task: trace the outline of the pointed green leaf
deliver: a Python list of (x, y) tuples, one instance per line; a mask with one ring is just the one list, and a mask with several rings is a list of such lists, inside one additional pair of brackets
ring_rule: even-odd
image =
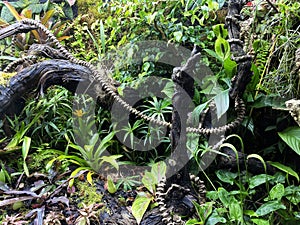
[(150, 193), (154, 193), (155, 191), (155, 185), (157, 184), (157, 180), (155, 176), (150, 172), (146, 171), (145, 174), (142, 179), (142, 182), (147, 189), (148, 189)]
[(299, 155), (300, 155), (300, 127), (290, 127), (285, 130), (281, 132), (278, 132), (278, 134), (285, 143)]
[(111, 176), (109, 174), (107, 177), (107, 189), (109, 193), (114, 194), (117, 190), (117, 188), (113, 181)]
[(230, 46), (228, 42), (229, 41), (227, 41), (223, 38), (220, 37), (216, 40), (215, 45), (215, 51), (216, 53), (222, 60), (223, 61), (229, 57), (230, 55)]
[(152, 175), (153, 174), (156, 179), (156, 184), (161, 181), (162, 178), (165, 177), (167, 168), (166, 163), (163, 161), (161, 161), (156, 163), (152, 166), (151, 171)]
[(279, 201), (275, 200), (277, 201), (269, 201), (261, 206), (256, 210), (256, 214), (260, 216), (263, 216), (275, 211), (279, 210), (280, 209), (286, 209), (286, 206)]
[(215, 102), (217, 110), (217, 117), (219, 120), (221, 116), (225, 114), (229, 107), (229, 89), (222, 91), (214, 97)]
[(274, 178), (273, 176), (265, 174), (261, 174), (254, 176), (250, 178), (249, 184), (249, 188), (252, 189), (271, 180)]
[(270, 225), (269, 221), (268, 220), (260, 219), (251, 219), (251, 221), (257, 225)]
[(230, 183), (232, 186), (234, 183), (235, 178), (239, 175), (236, 173), (235, 173), (225, 170), (218, 170), (216, 173), (217, 177), (222, 181), (228, 183)]
[(182, 31), (177, 31), (173, 33), (174, 37), (177, 42), (180, 42), (183, 35)]
[(152, 200), (152, 198), (144, 197), (145, 196), (141, 197), (137, 197), (133, 203), (132, 208), (132, 213), (136, 220), (139, 225), (141, 221), (143, 217), (143, 216), (147, 209), (149, 205)]
[(269, 197), (268, 199), (273, 200), (277, 199), (280, 200), (281, 200), (281, 199), (284, 195), (284, 185), (279, 183), (280, 184), (277, 184), (270, 190)]
[(282, 171), (290, 175), (295, 177), (295, 179), (296, 177), (299, 183), (299, 177), (298, 173), (294, 171), (294, 170), (289, 167), (282, 164), (278, 162), (274, 162), (268, 161), (268, 163), (272, 166), (273, 166)]

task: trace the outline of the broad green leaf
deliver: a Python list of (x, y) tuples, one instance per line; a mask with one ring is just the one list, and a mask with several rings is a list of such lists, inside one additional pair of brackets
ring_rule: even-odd
[(228, 206), (232, 200), (233, 198), (228, 191), (221, 187), (219, 188), (218, 189), (218, 195), (220, 200), (223, 204), (224, 206)]
[(141, 196), (143, 197), (137, 197), (133, 203), (132, 208), (132, 213), (136, 220), (139, 225), (141, 221), (143, 217), (143, 216), (147, 209), (149, 205), (152, 200), (152, 198)]
[(216, 173), (217, 177), (222, 181), (226, 183), (230, 183), (232, 186), (234, 183), (235, 178), (239, 175), (236, 173), (235, 173), (225, 170), (218, 170)]
[(142, 179), (142, 182), (147, 189), (148, 189), (150, 193), (154, 193), (155, 191), (155, 186), (157, 183), (157, 179), (154, 175), (153, 173), (146, 171), (145, 174)]
[(204, 224), (207, 219), (211, 214), (213, 209), (213, 202), (206, 202), (205, 204), (201, 205), (200, 206), (197, 202), (193, 202), (193, 203), (195, 207), (201, 223), (199, 224)]
[(260, 219), (251, 219), (251, 221), (257, 225), (270, 225), (269, 221), (268, 220)]
[(9, 25), (8, 22), (10, 22), (14, 20), (14, 16), (11, 14), (10, 10), (6, 7), (2, 7), (1, 12), (1, 19), (8, 25)]
[(271, 180), (274, 178), (273, 176), (265, 174), (261, 174), (254, 176), (250, 178), (249, 184), (249, 188), (252, 189)]
[(218, 212), (214, 210), (212, 214), (210, 215), (205, 224), (206, 225), (214, 225), (222, 223), (226, 223), (226, 219), (218, 214)]
[(43, 10), (44, 7), (43, 4), (37, 3), (35, 4), (31, 4), (25, 9), (31, 10), (33, 14), (40, 14)]
[(153, 174), (156, 179), (156, 184), (160, 182), (163, 177), (165, 177), (167, 168), (166, 163), (162, 161), (160, 161), (156, 163), (152, 166), (151, 171), (152, 175)]
[(263, 94), (259, 94), (258, 97), (256, 97), (254, 102), (252, 106), (254, 108), (274, 107), (280, 108), (284, 106), (284, 103), (281, 99), (277, 94), (269, 94), (267, 95)]
[(218, 24), (214, 26), (213, 27), (213, 31), (217, 37), (226, 38), (228, 36), (228, 32), (227, 29), (224, 28), (224, 24)]
[(278, 132), (278, 134), (285, 143), (299, 155), (300, 155), (300, 127), (290, 127), (281, 132)]
[(199, 124), (199, 120), (201, 112), (206, 108), (209, 103), (209, 101), (206, 102), (201, 104), (196, 107), (192, 112), (192, 119), (191, 123), (195, 124)]
[(169, 99), (171, 99), (174, 93), (174, 82), (170, 80), (171, 81), (166, 82), (166, 84), (162, 91)]
[(241, 207), (241, 203), (240, 205), (238, 201), (234, 199), (234, 200), (230, 202), (229, 207), (229, 214), (232, 221), (238, 221), (242, 223), (243, 221), (243, 209)]
[(285, 188), (285, 192), (284, 194), (287, 199), (292, 203), (295, 205), (299, 205), (300, 201), (300, 187), (298, 186), (290, 185), (292, 186), (289, 186)]
[(217, 117), (219, 120), (221, 116), (225, 114), (229, 107), (229, 89), (222, 91), (215, 96), (214, 98), (217, 110)]
[(9, 2), (5, 1), (2, 3), (4, 3), (7, 8), (8, 8), (10, 12), (18, 21), (22, 19), (22, 18), (16, 10)]
[(282, 164), (278, 162), (274, 162), (268, 161), (268, 163), (272, 166), (273, 166), (282, 171), (290, 175), (295, 177), (298, 181), (299, 183), (299, 175), (294, 170), (289, 167)]
[(230, 55), (230, 46), (228, 42), (229, 41), (227, 41), (223, 38), (219, 37), (219, 39), (218, 37), (215, 43), (215, 51), (216, 53), (222, 60), (223, 61), (229, 57)]
[(207, 191), (206, 196), (207, 198), (213, 201), (216, 201), (217, 200), (219, 196), (218, 195), (218, 191)]
[(244, 210), (243, 214), (251, 217), (258, 217), (258, 215), (252, 210)]
[(225, 59), (224, 62), (224, 67), (225, 73), (228, 77), (232, 77), (236, 72), (237, 64), (236, 62), (230, 59), (230, 57), (229, 57)]
[(203, 50), (211, 56), (215, 58), (221, 62), (223, 63), (223, 59), (214, 51), (210, 49), (205, 49)]
[(219, 3), (216, 1), (207, 1), (208, 8), (213, 11), (215, 11), (219, 9)]
[(284, 185), (279, 183), (280, 184), (277, 184), (270, 190), (269, 197), (268, 199), (273, 200), (278, 199), (276, 200), (281, 200), (281, 199), (284, 195)]
[(183, 35), (182, 31), (177, 31), (173, 33), (174, 37), (177, 42), (180, 42)]
[(280, 209), (286, 209), (286, 206), (279, 201), (275, 200), (276, 201), (269, 201), (261, 206), (256, 210), (257, 215), (262, 216), (266, 215), (272, 212), (276, 211)]

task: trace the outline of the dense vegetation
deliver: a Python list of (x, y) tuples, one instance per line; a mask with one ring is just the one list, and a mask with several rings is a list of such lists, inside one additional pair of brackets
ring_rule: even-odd
[[(136, 190), (138, 196), (122, 196), (125, 205), (131, 206), (135, 218), (139, 221), (146, 210), (155, 207), (155, 187), (158, 168), (164, 168), (163, 160), (167, 159), (172, 150), (168, 132), (132, 115), (124, 121), (120, 119), (123, 115), (111, 114), (111, 110), (94, 103), (89, 95), (75, 95), (57, 85), (48, 89), (44, 96), (28, 98), (20, 114), (0, 119), (0, 193), (9, 190), (25, 190), (40, 195), (6, 202), (8, 196), (0, 196), (0, 221), (4, 224), (28, 224), (45, 203), (41, 197), (57, 191), (59, 185), (67, 183), (67, 190), (63, 199), (53, 199), (53, 203), (77, 205), (79, 214), (68, 224), (98, 224), (99, 216), (105, 209), (98, 206), (103, 202), (97, 191), (97, 182), (105, 180), (107, 190), (112, 194), (122, 191)], [(195, 82), (195, 93), (193, 98), (194, 110), (191, 114), (194, 120), (214, 101), (217, 109), (217, 117), (231, 121), (235, 118), (228, 94), (231, 84), (230, 80), (236, 74), (236, 63), (231, 59), (226, 29), (224, 25), (228, 2), (220, 0), (168, 1), (133, 0), (127, 1), (77, 1), (78, 16), (71, 0), (59, 3), (20, 0), (10, 5), (1, 2), (1, 25), (5, 26), (22, 16), (42, 21), (58, 38), (75, 57), (103, 66), (119, 84), (118, 93), (126, 99), (130, 99), (132, 93), (141, 95), (135, 104), (139, 110), (152, 117), (164, 121), (171, 121), (173, 85), (171, 77), (174, 66), (181, 66), (186, 59), (181, 49), (192, 51), (194, 44), (201, 48), (201, 64), (210, 74)], [(207, 136), (190, 135), (187, 142), (191, 160), (191, 172), (197, 174), (204, 180), (207, 190), (207, 202), (202, 205), (195, 204), (199, 217), (188, 220), (186, 224), (298, 224), (300, 220), (300, 191), (299, 182), (300, 128), (285, 106), (286, 101), (300, 98), (300, 3), (296, 1), (249, 1), (242, 10), (241, 21), (241, 40), (245, 43), (244, 50), (253, 57), (252, 70), (253, 76), (243, 96), (247, 109), (247, 114), (241, 126), (228, 135), (222, 147), (227, 147), (247, 155), (247, 159), (254, 158), (264, 166), (264, 172), (252, 173), (246, 168), (218, 169), (218, 161), (214, 161), (206, 170), (201, 171), (201, 156), (210, 151), (220, 153), (209, 144)], [(12, 61), (22, 56), (32, 43), (47, 43), (42, 34), (33, 32), (0, 41), (2, 70)], [(169, 64), (163, 63), (163, 55), (150, 44), (161, 40), (178, 49), (178, 55), (183, 54)], [(123, 176), (117, 173), (121, 166), (135, 166), (142, 169), (143, 179), (136, 174)], [(49, 213), (44, 219), (44, 224), (67, 224), (66, 219), (70, 217), (63, 213), (58, 217)], [(0, 82), (3, 86), (14, 73), (1, 73)], [(275, 167), (275, 173), (267, 174), (267, 166)], [(153, 169), (145, 174), (143, 166), (149, 166)], [(42, 174), (50, 183), (42, 182)], [(149, 96), (143, 96), (144, 92), (150, 92)], [(34, 187), (30, 186), (32, 181), (36, 182)], [(155, 96), (157, 89), (161, 93)]]

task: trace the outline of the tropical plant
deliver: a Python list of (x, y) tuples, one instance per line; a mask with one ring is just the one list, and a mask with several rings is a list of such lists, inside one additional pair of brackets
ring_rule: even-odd
[[(58, 16), (57, 11), (53, 8), (49, 6), (50, 1), (46, 1), (44, 4), (40, 4), (39, 1), (32, 2), (22, 1), (10, 3), (5, 1), (1, 11), (2, 24), (5, 26), (14, 19), (19, 20), (26, 18), (38, 20), (49, 29), (50, 29), (57, 38), (61, 41), (69, 38), (68, 34), (69, 30), (66, 25), (66, 21), (53, 22), (53, 18)], [(18, 34), (13, 38), (14, 48), (16, 47), (22, 51), (27, 50), (31, 44), (32, 44), (36, 41), (41, 44), (47, 43), (47, 36), (42, 32), (38, 30), (34, 30), (27, 34)], [(23, 9), (20, 13), (16, 10)], [(12, 52), (12, 54), (16, 54), (16, 52)]]
[(144, 214), (152, 201), (155, 200), (156, 185), (158, 184), (163, 177), (165, 177), (166, 171), (166, 165), (165, 163), (161, 161), (151, 166), (151, 171), (145, 171), (145, 173), (142, 179), (143, 186), (149, 191), (145, 192), (139, 192), (138, 195), (134, 201), (132, 207), (132, 211), (133, 215), (136, 219), (138, 224), (140, 223), (142, 219)]

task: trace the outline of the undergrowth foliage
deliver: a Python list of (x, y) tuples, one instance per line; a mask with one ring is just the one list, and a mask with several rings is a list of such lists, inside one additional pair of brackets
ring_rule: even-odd
[[(283, 224), (298, 224), (300, 219), (299, 156), (300, 150), (299, 139), (300, 129), (285, 109), (284, 102), (290, 98), (300, 98), (300, 24), (300, 3), (295, 1), (278, 0), (274, 1), (253, 1), (243, 9), (241, 27), (246, 52), (254, 57), (252, 68), (254, 75), (243, 97), (247, 102), (247, 117), (242, 127), (236, 130), (237, 135), (230, 136), (222, 147), (229, 147), (237, 152), (248, 154), (247, 160), (254, 158), (265, 166), (262, 174), (251, 174), (247, 168), (233, 170), (217, 169), (218, 161), (204, 173), (198, 173), (201, 167), (200, 158), (204, 153), (216, 151), (207, 143), (207, 137), (189, 136), (187, 143), (190, 154), (192, 170), (205, 179), (208, 191), (207, 196), (208, 202), (202, 205), (195, 203), (197, 218), (189, 219), (186, 224), (255, 224), (260, 225)], [(232, 120), (228, 93), (230, 86), (230, 80), (236, 72), (236, 63), (231, 60), (227, 33), (224, 23), (226, 12), (226, 4), (223, 0), (142, 1), (133, 0), (129, 1), (110, 1), (88, 2), (88, 12), (80, 13), (74, 20), (56, 24), (69, 24), (70, 37), (65, 34), (64, 26), (50, 26), (52, 17), (57, 23), (65, 10), (58, 11), (59, 5), (43, 4), (31, 15), (28, 10), (37, 6), (30, 4), (24, 9), (25, 15), (44, 18), (52, 29), (76, 57), (91, 62), (100, 62), (110, 69), (111, 74), (120, 84), (118, 91), (121, 96), (146, 88), (143, 78), (159, 76), (163, 78), (161, 90), (165, 94), (164, 98), (153, 96), (141, 100), (134, 106), (146, 114), (158, 119), (167, 121), (171, 120), (173, 85), (171, 77), (173, 66), (159, 64), (160, 54), (155, 55), (153, 61), (145, 52), (142, 62), (132, 65), (130, 55), (125, 55), (119, 64), (111, 65), (116, 51), (129, 43), (135, 49), (135, 42), (150, 40), (159, 40), (183, 46), (189, 49), (196, 45), (201, 48), (201, 65), (196, 70), (201, 72), (202, 65), (209, 67), (213, 74), (195, 82), (195, 94), (192, 102), (197, 106), (190, 116), (191, 123), (199, 119), (200, 114), (214, 101), (217, 109), (217, 118), (221, 118), (226, 112)], [(87, 96), (74, 96), (65, 89), (58, 87), (50, 87), (45, 94), (37, 99), (28, 99), (20, 115), (0, 121), (0, 178), (1, 186), (13, 184), (22, 172), (29, 178), (37, 169), (54, 177), (69, 170), (68, 185), (71, 193), (76, 185), (76, 174), (82, 172), (89, 185), (94, 185), (93, 178), (107, 168), (111, 171), (117, 171), (121, 165), (150, 165), (153, 170), (145, 172), (143, 179), (139, 180), (137, 176), (122, 177), (115, 179), (109, 176), (107, 189), (112, 195), (122, 188), (126, 192), (141, 184), (145, 187), (138, 195), (132, 206), (133, 214), (140, 223), (145, 212), (151, 207), (155, 207), (155, 185), (158, 181), (157, 169), (160, 161), (165, 159), (171, 152), (169, 133), (150, 127), (144, 120), (131, 116), (125, 125), (114, 123), (109, 112), (100, 106), (90, 107), (91, 98)], [(90, 212), (92, 220), (97, 220), (98, 214), (93, 213), (94, 205), (88, 201), (89, 207), (83, 203), (80, 215), (76, 221), (89, 221), (84, 211)], [(1, 42), (1, 60), (11, 60), (19, 55), (6, 46), (11, 43)], [(164, 140), (157, 146), (148, 151), (134, 151), (135, 146), (145, 146), (158, 140)], [(24, 46), (35, 42), (37, 37), (32, 33), (27, 38), (19, 37), (19, 42)], [(3, 16), (5, 11), (10, 11), (1, 3), (1, 18), (10, 22), (17, 14)], [(7, 161), (7, 154), (17, 155), (18, 161)], [(267, 164), (277, 169), (274, 174), (267, 174)], [(22, 11), (22, 5), (12, 4), (18, 12)], [(79, 108), (73, 108), (76, 101), (81, 103)], [(86, 7), (80, 0), (79, 9)], [(0, 215), (0, 221), (7, 221), (4, 216)], [(122, 134), (123, 140), (118, 140), (118, 134)], [(77, 137), (86, 133), (79, 142)], [(21, 222), (22, 217), (16, 216)]]

